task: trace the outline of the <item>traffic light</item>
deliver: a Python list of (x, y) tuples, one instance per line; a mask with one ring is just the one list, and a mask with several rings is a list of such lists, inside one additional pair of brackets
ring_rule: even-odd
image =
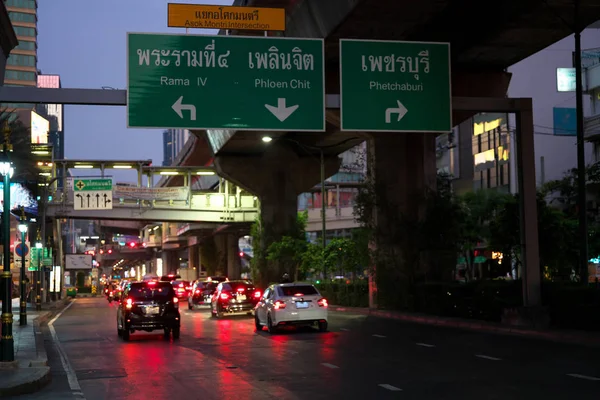
[(240, 251), (239, 253), (239, 257), (243, 257), (244, 256), (244, 252)]
[(129, 245), (130, 248), (134, 248), (136, 247), (136, 243), (134, 242), (130, 242)]

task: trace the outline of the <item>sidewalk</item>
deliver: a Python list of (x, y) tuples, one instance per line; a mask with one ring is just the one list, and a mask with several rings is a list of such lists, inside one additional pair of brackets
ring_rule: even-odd
[(51, 376), (44, 344), (44, 338), (40, 329), (40, 325), (46, 322), (52, 314), (51, 309), (55, 309), (63, 304), (63, 300), (52, 303), (43, 303), (43, 311), (35, 311), (35, 307), (28, 304), (27, 315), (27, 326), (19, 326), (20, 317), (19, 312), (19, 299), (13, 299), (13, 333), (15, 357), (15, 361), (11, 363), (0, 363), (0, 398), (36, 392), (50, 382)]
[(600, 332), (573, 331), (575, 330), (538, 329), (506, 325), (485, 321), (445, 317), (423, 314), (365, 308), (347, 307), (331, 305), (329, 311), (343, 312), (347, 312), (383, 318), (400, 320), (408, 322), (469, 330), (497, 334), (533, 338), (565, 343), (584, 345), (596, 347), (600, 347)]

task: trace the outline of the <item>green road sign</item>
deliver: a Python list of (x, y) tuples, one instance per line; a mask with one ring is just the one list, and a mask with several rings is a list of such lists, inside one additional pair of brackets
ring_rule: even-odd
[(416, 132), (448, 132), (452, 130), (451, 111), (450, 62), (450, 44), (444, 43), (382, 41), (372, 41), (348, 39), (340, 39), (340, 84), (341, 130), (363, 131)]
[(112, 191), (112, 179), (74, 179), (73, 189), (75, 192), (82, 191)]
[(325, 131), (324, 50), (323, 39), (299, 39), (264, 37), (175, 35), (128, 33), (128, 68), (127, 111), (128, 127), (208, 129)]

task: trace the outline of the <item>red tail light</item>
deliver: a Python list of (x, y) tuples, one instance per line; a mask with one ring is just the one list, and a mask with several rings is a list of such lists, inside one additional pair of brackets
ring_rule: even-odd
[(154, 281), (149, 281), (147, 284), (150, 286), (152, 286), (156, 285), (156, 282)]
[(328, 307), (328, 303), (326, 299), (324, 298), (321, 299), (317, 301), (319, 302), (317, 302), (320, 308), (321, 307)]
[(131, 309), (132, 307), (132, 303), (133, 303), (131, 298), (128, 298), (126, 301), (126, 307), (127, 309)]
[(237, 289), (238, 292), (242, 292), (245, 291), (245, 288), (241, 287)]
[(223, 300), (227, 300), (229, 297), (229, 295), (225, 293), (221, 293), (220, 298)]
[(278, 301), (275, 302), (274, 307), (275, 310), (282, 309), (284, 309), (286, 306), (287, 305), (283, 302), (278, 300)]
[(197, 294), (200, 294), (201, 292), (201, 291), (197, 289), (196, 291), (195, 289), (195, 293)]
[(254, 293), (254, 297), (256, 298), (260, 298), (261, 296), (261, 292), (259, 291), (255, 291)]

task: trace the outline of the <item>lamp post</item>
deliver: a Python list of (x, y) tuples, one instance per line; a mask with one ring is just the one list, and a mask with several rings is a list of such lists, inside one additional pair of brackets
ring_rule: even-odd
[(41, 262), (40, 262), (43, 245), (41, 241), (40, 232), (38, 229), (36, 242), (35, 244), (37, 256), (37, 260), (36, 283), (36, 310), (41, 312), (41, 275), (40, 268)]
[(8, 158), (8, 154), (12, 149), (10, 142), (10, 129), (6, 121), (4, 132), (3, 159), (0, 163), (0, 172), (3, 176), (3, 213), (2, 217), (3, 223), (3, 259), (2, 284), (4, 288), (4, 298), (2, 299), (1, 330), (0, 347), (1, 361), (8, 362), (14, 361), (14, 340), (12, 334), (13, 317), (12, 310), (12, 276), (10, 268), (10, 179), (15, 172)]
[[(25, 254), (22, 254), (21, 257), (20, 280), (20, 326), (24, 326), (27, 325), (26, 298), (26, 263)], [(26, 235), (28, 228), (25, 218), (24, 212), (24, 208), (21, 208), (21, 218), (18, 227), (21, 237), (22, 249), (25, 249), (26, 241)]]

